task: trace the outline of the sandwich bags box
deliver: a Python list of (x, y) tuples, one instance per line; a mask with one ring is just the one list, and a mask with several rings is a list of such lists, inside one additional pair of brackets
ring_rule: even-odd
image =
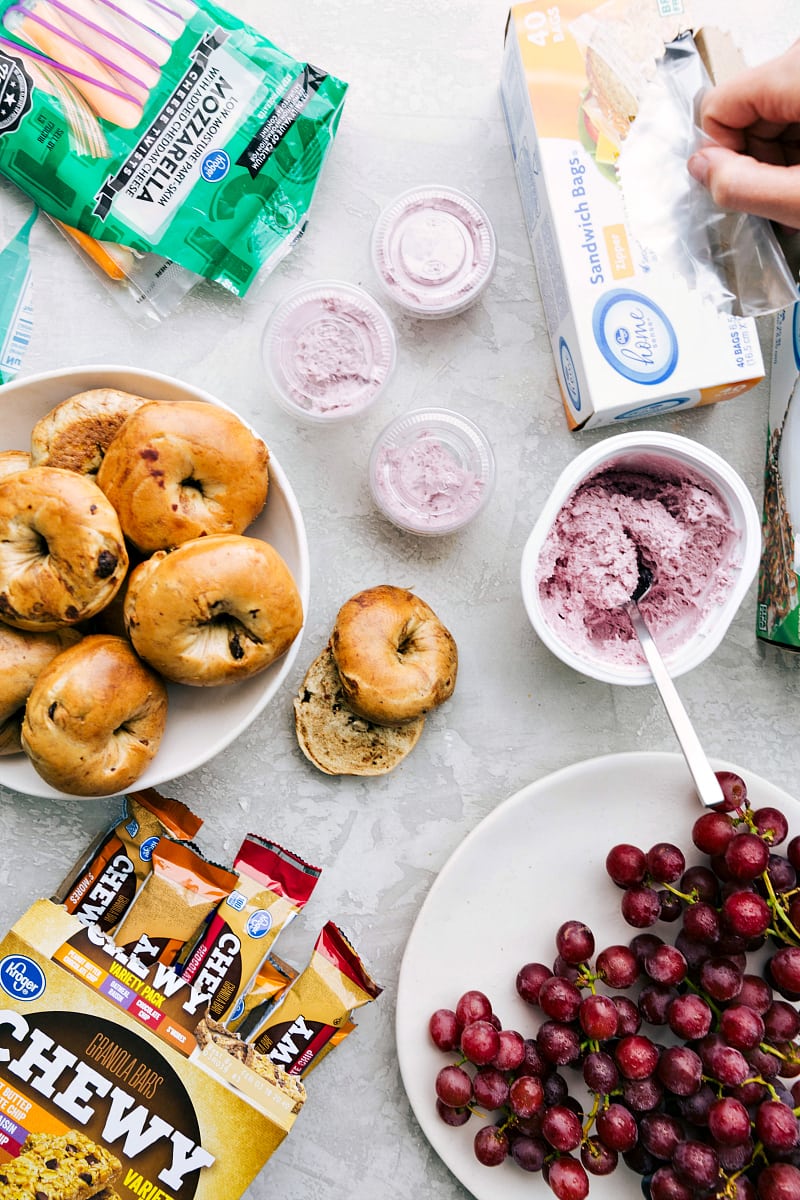
[(204, 1005), (170, 968), (137, 971), (96, 926), (87, 927), (61, 907), (43, 899), (28, 910), (0, 944), (0, 1195), (34, 1196), (42, 1192), (64, 1198), (135, 1196), (156, 1200), (237, 1200), (291, 1128), (304, 1098), (304, 1086), (275, 1067), (259, 1075), (202, 1033)]
[(730, 398), (744, 392), (763, 378), (763, 364), (754, 320), (720, 312), (688, 287), (684, 280), (651, 261), (630, 231), (617, 163), (643, 91), (665, 46), (688, 26), (680, 0), (644, 0), (631, 4), (570, 0), (554, 5), (544, 0), (529, 0), (510, 9), (500, 93), (567, 421), (571, 429), (591, 428)]

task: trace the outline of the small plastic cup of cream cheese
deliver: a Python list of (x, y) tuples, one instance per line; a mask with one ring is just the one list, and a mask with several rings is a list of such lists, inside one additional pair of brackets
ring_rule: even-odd
[(493, 488), (495, 471), (494, 454), (486, 436), (473, 422), (456, 412), (444, 409), (428, 408), (408, 412), (393, 420), (381, 433), (374, 444), (369, 463), (370, 488), (376, 507), (393, 523), (401, 529), (421, 535), (451, 534), (468, 524), (483, 508)]
[(372, 240), (373, 265), (382, 288), (387, 296), (411, 315), (426, 318), (444, 318), (458, 314), (478, 299), (490, 282), (495, 267), (497, 250), (494, 230), (486, 213), (470, 196), (450, 186), (426, 185), (403, 192), (381, 212), (374, 228)]
[(370, 293), (355, 285), (339, 281), (319, 281), (298, 287), (280, 302), (265, 327), (262, 344), (262, 356), (271, 392), (277, 403), (289, 413), (311, 423), (324, 424), (354, 418), (364, 413), (382, 394), (396, 367), (396, 342), (391, 320)]

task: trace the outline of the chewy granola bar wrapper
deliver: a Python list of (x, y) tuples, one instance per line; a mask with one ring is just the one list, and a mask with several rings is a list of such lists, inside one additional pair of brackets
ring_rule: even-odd
[(197, 276), (218, 282), (242, 297), (260, 272), (272, 269), (302, 234), (318, 177), (340, 119), (347, 84), (281, 50), (262, 35), (207, 0), (137, 0), (124, 6), (98, 0), (0, 0), (0, 172), (23, 188), (48, 215), (103, 247), (118, 244), (137, 254), (155, 254)]
[(187, 843), (164, 838), (159, 841), (152, 854), (152, 871), (115, 933), (115, 942), (143, 962), (157, 962), (171, 966), (186, 948), (197, 938), (207, 918), (223, 897), (228, 895), (238, 882), (236, 873), (206, 860), (195, 847)]
[(189, 839), (195, 836), (203, 821), (180, 801), (160, 795), (155, 789), (145, 789), (125, 796), (125, 814), (94, 846), (87, 861), (60, 887), (57, 897), (69, 913), (73, 913), (86, 923), (95, 923), (105, 932), (114, 931), (152, 870), (153, 851), (163, 835), (169, 834), (178, 839)]
[(234, 860), (234, 868), (239, 877), (235, 889), (221, 901), (205, 933), (185, 965), (181, 976), (209, 999), (209, 1016), (219, 1021), (238, 1014), (237, 1007), (262, 966), (278, 935), (306, 904), (322, 872), (277, 844), (250, 833), (244, 840)]
[(255, 1049), (283, 1068), (290, 1075), (305, 1075), (334, 1039), (346, 1035), (354, 1011), (378, 997), (383, 990), (370, 976), (358, 954), (342, 932), (333, 922), (328, 922), (320, 932), (309, 963), (285, 994), (281, 1001), (249, 1038)]
[(225, 1025), (229, 1032), (243, 1032), (247, 1023), (263, 1016), (274, 1007), (297, 976), (299, 971), (277, 955), (268, 954), (252, 983), (243, 997), (238, 1001), (232, 1014)]

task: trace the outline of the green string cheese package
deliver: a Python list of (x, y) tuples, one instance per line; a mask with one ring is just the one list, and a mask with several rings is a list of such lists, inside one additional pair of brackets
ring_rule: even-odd
[(259, 274), (273, 269), (302, 234), (318, 177), (337, 128), (347, 88), (344, 82), (281, 51), (262, 35), (207, 0), (137, 0), (124, 6), (108, 0), (0, 0), (0, 172), (25, 190), (48, 215), (100, 247), (124, 246), (135, 256), (154, 254), (243, 297)]

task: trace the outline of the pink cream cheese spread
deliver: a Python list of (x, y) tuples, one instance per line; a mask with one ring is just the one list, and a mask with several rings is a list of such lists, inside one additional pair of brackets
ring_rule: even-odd
[(378, 278), (387, 295), (410, 313), (419, 317), (449, 317), (461, 312), (476, 300), (490, 282), (496, 262), (496, 238), (487, 214), (471, 197), (453, 187), (423, 186), (401, 194), (379, 215), (373, 234), (372, 247), (373, 261)]
[(492, 488), (494, 477), (494, 459), (491, 447), (480, 429), (461, 414), (445, 409), (412, 410), (396, 419), (377, 438), (370, 460), (370, 485), (376, 504), (395, 525), (408, 531), (423, 534), (450, 533), (465, 526), (483, 507)]
[(313, 419), (326, 420), (352, 416), (372, 403), (384, 388), (394, 368), (396, 351), (394, 334), (388, 317), (368, 293), (353, 285), (331, 281), (302, 287), (287, 297), (273, 315), (264, 334), (264, 360), (276, 393), (284, 407)]
[(643, 660), (638, 640), (623, 606), (637, 586), (640, 560), (653, 573), (653, 583), (639, 605), (661, 652), (669, 654), (692, 636), (714, 606), (723, 602), (730, 588), (737, 560), (739, 537), (726, 501), (710, 482), (692, 473), (670, 474), (658, 463), (641, 468), (605, 468), (586, 480), (562, 507), (542, 548), (538, 577), (539, 595), (547, 624), (575, 651), (616, 664), (634, 664)]

